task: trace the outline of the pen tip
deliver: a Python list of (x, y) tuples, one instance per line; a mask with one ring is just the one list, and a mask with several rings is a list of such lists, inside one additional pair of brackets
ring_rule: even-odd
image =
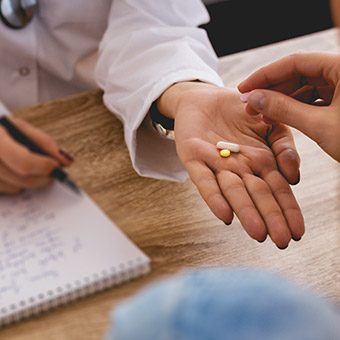
[(77, 185), (72, 181), (69, 179), (65, 179), (64, 182), (72, 191), (79, 195), (80, 193), (81, 195), (81, 192)]

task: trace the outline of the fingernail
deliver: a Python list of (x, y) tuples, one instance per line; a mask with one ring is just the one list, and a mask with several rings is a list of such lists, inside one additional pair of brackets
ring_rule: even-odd
[(296, 180), (291, 182), (290, 184), (293, 185), (297, 185), (300, 181), (300, 171), (298, 171), (297, 178)]
[(248, 104), (254, 109), (258, 111), (262, 111), (264, 109), (265, 105), (266, 98), (263, 92), (257, 91), (256, 92), (252, 92), (248, 97)]
[(260, 243), (263, 243), (266, 239), (266, 238), (262, 240), (256, 240)]
[(277, 246), (278, 249), (283, 250), (287, 248), (288, 246), (287, 244), (286, 246), (282, 246), (284, 247)]
[(74, 157), (69, 154), (69, 153), (62, 149), (59, 149), (59, 153), (68, 160), (70, 161), (74, 161)]
[(298, 175), (297, 179), (296, 184), (300, 182), (300, 170), (298, 171)]
[(246, 103), (247, 103), (248, 99), (249, 96), (251, 92), (244, 92), (246, 93), (242, 93), (240, 96), (240, 98), (241, 102)]
[(301, 237), (294, 237), (293, 235), (292, 239), (297, 242), (301, 240)]
[(224, 222), (224, 224), (228, 226), (231, 225), (232, 222)]

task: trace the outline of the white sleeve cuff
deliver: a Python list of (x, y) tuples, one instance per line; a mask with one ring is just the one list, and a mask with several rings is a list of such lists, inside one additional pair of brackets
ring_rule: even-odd
[(138, 174), (142, 176), (177, 181), (183, 181), (187, 179), (188, 175), (177, 155), (175, 142), (165, 138), (158, 133), (153, 127), (148, 112), (152, 103), (168, 88), (175, 83), (184, 81), (197, 80), (219, 86), (224, 86), (221, 78), (214, 72), (205, 72), (193, 70), (186, 70), (173, 73), (164, 78), (152, 88), (147, 98), (145, 99), (144, 106), (135, 118), (131, 126), (126, 121), (124, 125), (125, 133), (125, 139), (130, 155), (133, 167)]
[(137, 173), (142, 176), (155, 178), (163, 180), (178, 181), (185, 181), (188, 176), (186, 171), (181, 162), (177, 156), (175, 142), (162, 136), (156, 131), (152, 125), (151, 119), (149, 115), (147, 115), (138, 130), (134, 133), (136, 141), (135, 156), (132, 160), (133, 165)]

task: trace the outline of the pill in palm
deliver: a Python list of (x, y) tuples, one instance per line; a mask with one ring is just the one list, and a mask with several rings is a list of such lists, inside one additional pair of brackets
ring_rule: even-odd
[(232, 152), (239, 152), (240, 150), (240, 145), (235, 143), (232, 143), (224, 141), (219, 141), (216, 145), (217, 148), (220, 149), (227, 149), (231, 151)]
[(220, 149), (220, 156), (225, 158), (230, 156), (231, 153), (230, 150), (226, 149), (222, 149), (221, 151)]

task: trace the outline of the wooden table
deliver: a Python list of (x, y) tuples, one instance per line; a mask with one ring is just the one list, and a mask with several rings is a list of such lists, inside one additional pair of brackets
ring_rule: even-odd
[[(338, 271), (340, 220), (340, 166), (327, 156), (310, 140), (296, 132), (296, 141), (302, 160), (301, 183), (293, 188), (303, 211), (306, 223), (306, 233), (300, 242), (292, 242), (287, 250), (280, 251), (268, 239), (263, 245), (249, 239), (237, 220), (227, 227), (213, 216), (190, 181), (183, 184), (138, 177), (132, 168), (124, 141), (121, 123), (102, 105), (101, 92), (94, 91), (21, 111), (16, 114), (54, 135), (62, 146), (76, 156), (76, 161), (69, 171), (79, 184), (138, 246), (152, 258), (152, 270), (150, 274), (131, 282), (85, 298), (56, 309), (40, 316), (8, 327), (0, 331), (0, 339), (101, 339), (107, 328), (111, 308), (150, 283), (188, 268), (237, 265), (261, 267), (282, 273), (291, 279), (310, 287), (339, 303), (340, 295)], [(227, 85), (234, 85), (258, 66), (297, 49), (336, 50), (336, 34), (334, 29), (302, 38), (226, 57), (221, 60), (221, 73)]]

